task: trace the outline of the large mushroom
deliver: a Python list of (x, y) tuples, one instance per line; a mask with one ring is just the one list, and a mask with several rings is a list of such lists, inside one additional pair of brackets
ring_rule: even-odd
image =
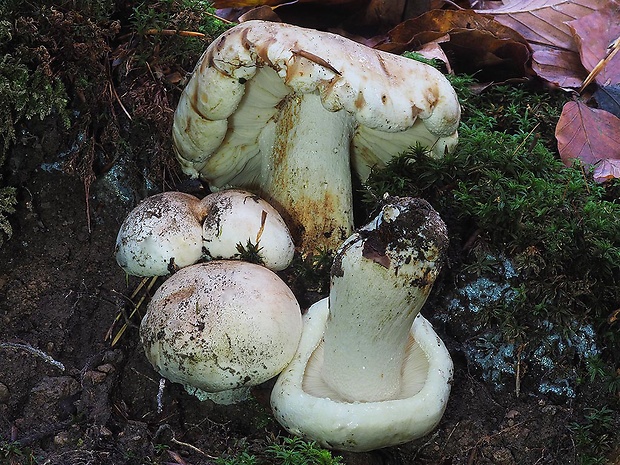
[(277, 375), (289, 362), (295, 353), (301, 333), (301, 312), (293, 293), (276, 274), (262, 266), (241, 261), (214, 260), (210, 262), (192, 265), (177, 272), (161, 285), (152, 298), (140, 327), (140, 336), (147, 358), (160, 374), (171, 381), (183, 384), (189, 392), (202, 399), (224, 404), (236, 403), (248, 397), (250, 387), (261, 383)]
[(370, 48), (337, 35), (280, 23), (249, 21), (229, 30), (212, 42), (198, 63), (175, 112), (173, 136), (177, 156), (185, 172), (208, 181), (213, 190), (231, 187), (244, 187), (257, 191), (283, 214), (302, 252), (312, 252), (318, 248), (335, 249), (353, 230), (351, 164), (361, 179), (366, 179), (372, 167), (382, 167), (392, 157), (419, 143), (430, 148), (436, 157), (455, 147), (460, 113), (457, 96), (448, 81), (439, 71), (423, 63)]
[(376, 218), (348, 239), (337, 252), (331, 274), (330, 296), (314, 304), (305, 315), (303, 333), (296, 356), (278, 379), (272, 392), (271, 401), (275, 417), (289, 432), (317, 442), (325, 447), (343, 450), (365, 451), (404, 443), (427, 434), (438, 424), (447, 403), (452, 375), (452, 363), (448, 351), (431, 326), (419, 313), (437, 276), (448, 242), (446, 229), (438, 214), (424, 200), (391, 198)]

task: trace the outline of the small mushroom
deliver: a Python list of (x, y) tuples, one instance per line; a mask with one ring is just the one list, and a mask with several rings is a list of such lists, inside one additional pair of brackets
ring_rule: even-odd
[(217, 260), (187, 267), (177, 272), (161, 285), (152, 298), (140, 327), (140, 336), (147, 358), (160, 374), (171, 381), (183, 384), (189, 392), (201, 398), (224, 404), (236, 403), (249, 397), (249, 387), (262, 383), (277, 375), (289, 362), (295, 353), (301, 334), (301, 314), (299, 306), (292, 292), (276, 274), (262, 266), (241, 261), (221, 261)]
[(116, 239), (115, 254), (117, 262), (130, 276), (163, 276), (181, 267), (196, 263), (202, 257), (202, 225), (206, 212), (199, 199), (191, 195), (179, 192), (166, 192), (145, 198), (127, 216), (121, 226)]
[(177, 156), (185, 172), (208, 181), (212, 190), (238, 186), (256, 191), (281, 212), (287, 222), (296, 243), (305, 254), (320, 248), (334, 250), (353, 230), (351, 165), (363, 182), (373, 167), (381, 168), (394, 156), (419, 143), (430, 148), (435, 156), (441, 156), (456, 145), (460, 108), (456, 93), (443, 75), (431, 66), (409, 59), (370, 48), (337, 35), (280, 23), (249, 21), (230, 29), (212, 42), (200, 60), (182, 95), (174, 117), (173, 138)]
[(390, 198), (376, 218), (349, 238), (337, 252), (331, 274), (330, 296), (314, 304), (304, 317), (304, 328), (297, 354), (278, 379), (272, 393), (271, 402), (275, 417), (289, 432), (317, 442), (325, 447), (353, 451), (365, 451), (404, 443), (427, 434), (437, 425), (444, 411), (449, 395), (453, 367), (448, 351), (431, 326), (419, 313), (437, 276), (448, 242), (446, 229), (438, 214), (424, 200), (405, 198)]
[(203, 225), (203, 244), (207, 256), (214, 259), (222, 258), (226, 259), (239, 257), (240, 249), (249, 254), (255, 254), (261, 264), (272, 270), (279, 271), (288, 267), (293, 260), (295, 249), (291, 235), (281, 216), (270, 204), (250, 192), (232, 189), (228, 189), (208, 195), (202, 200), (203, 206), (207, 212)]

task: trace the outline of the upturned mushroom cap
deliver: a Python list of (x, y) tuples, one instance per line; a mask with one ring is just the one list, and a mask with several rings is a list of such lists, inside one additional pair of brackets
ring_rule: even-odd
[(165, 281), (155, 293), (140, 327), (140, 336), (147, 358), (158, 372), (167, 379), (185, 385), (190, 393), (198, 393), (218, 403), (233, 403), (247, 397), (247, 387), (259, 384), (277, 375), (291, 360), (298, 345), (301, 333), (301, 313), (295, 297), (283, 281), (274, 273), (264, 267), (240, 261), (212, 261), (183, 268)]
[(207, 212), (203, 225), (203, 245), (207, 256), (214, 259), (226, 259), (233, 258), (239, 255), (238, 245), (246, 249), (253, 246), (258, 248), (257, 256), (261, 259), (261, 264), (272, 270), (278, 271), (287, 268), (293, 260), (295, 249), (291, 235), (280, 214), (266, 201), (249, 192), (235, 189), (229, 189), (208, 195), (202, 199), (202, 205)]
[(374, 402), (345, 402), (333, 399), (330, 390), (326, 390), (320, 373), (323, 356), (321, 342), (329, 316), (328, 299), (323, 299), (312, 306), (304, 316), (302, 337), (295, 357), (279, 377), (272, 391), (271, 400), (274, 416), (290, 433), (318, 443), (325, 448), (362, 452), (402, 444), (426, 435), (436, 427), (444, 413), (449, 396), (453, 372), (453, 365), (447, 349), (430, 324), (421, 314), (417, 316), (410, 330), (409, 356), (403, 370), (408, 376), (401, 396), (393, 400)]
[(352, 232), (351, 179), (349, 161), (363, 181), (374, 167), (381, 168), (394, 156), (419, 143), (431, 148), (434, 155), (441, 156), (456, 145), (460, 108), (456, 94), (446, 78), (431, 66), (402, 57), (373, 49), (337, 35), (280, 23), (248, 21), (229, 30), (212, 42), (200, 60), (181, 98), (174, 117), (173, 136), (177, 156), (185, 172), (206, 179), (212, 188), (244, 187), (256, 190), (285, 215), (294, 236), (310, 237), (302, 242), (303, 250), (326, 245), (334, 248)]
[(145, 198), (131, 211), (122, 224), (117, 236), (115, 251), (116, 260), (126, 273), (136, 276), (160, 276), (168, 274), (178, 267), (184, 267), (199, 261), (202, 255), (202, 223), (206, 213), (198, 198), (181, 192), (166, 192)]

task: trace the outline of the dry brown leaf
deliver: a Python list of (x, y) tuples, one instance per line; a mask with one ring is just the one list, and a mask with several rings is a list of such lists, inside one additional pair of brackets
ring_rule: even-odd
[[(608, 6), (577, 20), (568, 23), (577, 43), (582, 64), (588, 71), (592, 71), (602, 59), (606, 58), (608, 51), (607, 46), (620, 36), (620, 5), (612, 1)], [(612, 85), (620, 83), (620, 53), (608, 61), (595, 79), (600, 85)]]
[(371, 0), (366, 10), (365, 23), (370, 24), (374, 24), (382, 26), (392, 27), (402, 21), (404, 12), (407, 4), (406, 0)]
[(579, 88), (588, 73), (582, 65), (578, 54), (570, 51), (546, 48), (534, 51), (532, 59), (532, 68), (535, 73), (547, 81), (557, 86), (564, 88)]
[(478, 13), (492, 15), (496, 20), (520, 33), (529, 43), (568, 50), (577, 51), (577, 47), (570, 30), (566, 23), (590, 14), (608, 4), (610, 0), (515, 0), (506, 2), (505, 6), (500, 8), (484, 10), (477, 10)]
[[(434, 10), (417, 17), (403, 22), (387, 33), (383, 40), (377, 44), (376, 48), (394, 53), (401, 53), (408, 50), (418, 50), (425, 44), (442, 40), (441, 45), (450, 60), (450, 64), (456, 72), (476, 74), (479, 80), (500, 81), (514, 77), (521, 77), (526, 74), (530, 53), (527, 43), (519, 34), (488, 16), (483, 16), (471, 10)], [(444, 40), (447, 33), (449, 40)]]
[(620, 85), (615, 85), (611, 86), (602, 86), (597, 88), (593, 95), (593, 97), (597, 104), (597, 108), (605, 110), (620, 118)]
[(528, 42), (533, 49), (532, 62), (532, 68), (537, 75), (546, 80), (562, 87), (578, 87), (587, 75), (579, 59), (577, 43), (567, 23), (591, 14), (609, 4), (611, 0), (508, 0), (503, 7), (476, 11), (492, 15), (496, 20), (520, 33)]
[(237, 22), (244, 22), (252, 20), (259, 20), (275, 22), (280, 22), (281, 20), (278, 15), (274, 12), (273, 8), (267, 5), (263, 5), (251, 9), (248, 11), (240, 15)]
[(216, 9), (239, 8), (266, 6), (276, 7), (282, 5), (289, 5), (297, 3), (313, 3), (320, 4), (339, 5), (353, 3), (353, 0), (214, 0), (213, 5)]
[[(603, 180), (608, 176), (613, 176), (613, 169), (620, 159), (620, 145), (617, 141), (620, 133), (620, 119), (608, 112), (589, 107), (581, 101), (572, 101), (565, 104), (556, 128), (555, 134), (558, 142), (558, 149), (562, 160), (567, 166), (571, 166), (575, 159), (579, 159), (585, 166), (593, 166), (599, 170), (595, 174), (599, 180)], [(610, 162), (602, 164), (606, 161)]]

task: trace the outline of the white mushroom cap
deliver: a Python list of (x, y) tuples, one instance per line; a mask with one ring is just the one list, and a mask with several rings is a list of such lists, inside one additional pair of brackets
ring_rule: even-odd
[(288, 431), (332, 448), (361, 451), (403, 443), (424, 435), (438, 424), (447, 402), (452, 374), (452, 362), (445, 347), (428, 322), (418, 315), (439, 272), (448, 243), (446, 226), (428, 203), (420, 199), (387, 197), (380, 214), (344, 242), (334, 257), (329, 298), (312, 306), (305, 317), (302, 339), (296, 356), (277, 381), (271, 399), (274, 415)]
[(343, 402), (329, 397), (329, 391), (325, 392), (320, 372), (323, 355), (321, 342), (329, 316), (328, 299), (323, 299), (312, 306), (304, 316), (302, 337), (294, 359), (279, 377), (272, 391), (271, 402), (275, 418), (292, 434), (314, 441), (326, 448), (362, 452), (401, 444), (426, 435), (437, 426), (445, 410), (449, 396), (453, 372), (453, 366), (448, 351), (427, 320), (421, 314), (416, 317), (410, 331), (409, 353), (403, 373), (409, 375), (402, 393), (398, 399), (376, 402)]
[(184, 267), (199, 261), (202, 255), (202, 222), (206, 214), (198, 198), (181, 192), (166, 192), (145, 198), (131, 211), (122, 224), (117, 236), (115, 251), (116, 260), (126, 273), (136, 276), (159, 276), (168, 274), (178, 267)]
[(301, 333), (301, 314), (299, 306), (292, 292), (276, 274), (264, 267), (240, 261), (211, 261), (181, 269), (162, 284), (153, 297), (140, 327), (140, 336), (147, 358), (161, 375), (172, 381), (186, 385), (189, 392), (196, 393), (219, 403), (234, 403), (247, 396), (248, 387), (259, 384), (275, 376), (289, 363), (297, 348)]
[(430, 147), (434, 156), (441, 156), (456, 146), (460, 109), (456, 94), (447, 79), (433, 67), (416, 61), (370, 48), (337, 35), (280, 23), (248, 21), (229, 30), (212, 42), (197, 65), (175, 112), (173, 138), (178, 158), (185, 172), (206, 179), (212, 188), (245, 187), (258, 192), (284, 215), (295, 238), (302, 237), (301, 247), (307, 251), (322, 246), (335, 249), (352, 231), (351, 164), (364, 181), (372, 167), (383, 167), (388, 160), (418, 143)]
[(295, 249), (291, 235), (280, 214), (266, 201), (249, 192), (235, 189), (229, 189), (208, 195), (202, 200), (202, 204), (207, 212), (203, 225), (203, 243), (206, 254), (214, 259), (223, 258), (233, 258), (239, 255), (238, 246), (248, 247), (248, 242), (260, 248), (258, 254), (262, 260), (262, 264), (270, 269), (278, 271), (287, 268), (293, 260)]

